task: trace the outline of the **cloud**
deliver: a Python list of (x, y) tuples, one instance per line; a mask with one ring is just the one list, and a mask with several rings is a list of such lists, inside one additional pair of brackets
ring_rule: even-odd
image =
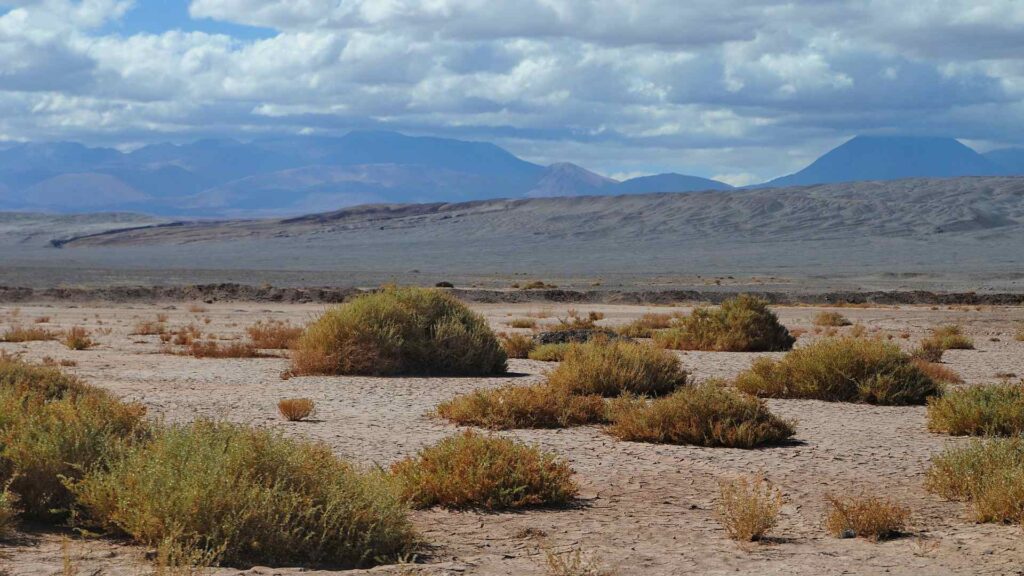
[(21, 139), (77, 139), (106, 144), (274, 132), (330, 133), (368, 127), (491, 140), (535, 161), (572, 161), (604, 173), (687, 172), (708, 176), (722, 173), (736, 182), (766, 179), (794, 169), (828, 147), (861, 132), (944, 134), (1002, 145), (1020, 142), (1024, 119), (1024, 57), (1018, 37), (1024, 23), (1024, 4), (1016, 0), (868, 0), (864, 1), (669, 0), (192, 0), (190, 16), (277, 30), (273, 37), (252, 39), (178, 30), (148, 35), (112, 27), (134, 4), (123, 0), (0, 0), (0, 134)]

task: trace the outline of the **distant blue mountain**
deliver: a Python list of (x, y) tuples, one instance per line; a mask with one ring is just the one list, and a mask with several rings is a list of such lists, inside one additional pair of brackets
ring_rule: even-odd
[(1024, 175), (1024, 148), (1006, 148), (991, 151), (984, 154), (985, 158), (997, 164), (1011, 174), (1018, 175)]
[(615, 194), (631, 194), (661, 192), (685, 192), (715, 190), (729, 190), (734, 188), (728, 184), (716, 180), (673, 173), (661, 174), (634, 178), (621, 182), (615, 189)]
[(1008, 173), (1006, 169), (953, 138), (921, 137), (857, 136), (827, 153), (799, 172), (773, 180), (762, 185), (774, 187), (844, 182), (863, 180), (887, 180), (917, 177), (943, 178), (948, 177), (999, 175)]

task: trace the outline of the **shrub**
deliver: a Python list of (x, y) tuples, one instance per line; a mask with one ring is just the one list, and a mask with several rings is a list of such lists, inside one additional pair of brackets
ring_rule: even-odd
[(58, 337), (54, 332), (40, 327), (31, 327), (13, 326), (5, 331), (2, 337), (0, 337), (0, 341), (11, 343), (17, 343), (35, 341), (43, 341), (54, 340)]
[(201, 337), (201, 331), (192, 324), (181, 328), (172, 337), (171, 342), (176, 345), (189, 346)]
[(221, 344), (215, 341), (206, 341), (196, 340), (191, 343), (187, 350), (187, 354), (196, 358), (202, 359), (207, 358), (257, 358), (263, 356), (257, 348), (249, 343), (237, 342), (233, 342), (226, 344)]
[(993, 435), (1010, 436), (1024, 433), (1024, 384), (1004, 384), (967, 387), (953, 391), (940, 398), (928, 400), (928, 428), (933, 431), (947, 433), (953, 435)]
[(793, 436), (795, 432), (793, 424), (773, 415), (762, 400), (741, 394), (723, 387), (718, 383), (711, 382), (696, 386), (684, 387), (670, 395), (649, 402), (636, 398), (623, 399), (613, 403), (610, 416), (613, 423), (608, 432), (622, 440), (721, 447), (750, 448), (762, 445), (779, 443)]
[(928, 397), (941, 395), (941, 386), (924, 373), (897, 345), (881, 340), (853, 338), (838, 338), (818, 341), (808, 346), (791, 351), (779, 360), (761, 358), (755, 361), (750, 369), (740, 374), (735, 383), (741, 391), (760, 396), (787, 398), (804, 398), (892, 405), (923, 404)]
[(520, 359), (527, 358), (535, 346), (533, 339), (529, 335), (517, 334), (502, 334), (499, 336), (501, 345), (506, 354), (510, 358), (515, 358)]
[(926, 488), (947, 499), (968, 502), (977, 521), (984, 522), (1010, 522), (1019, 523), (1024, 521), (1024, 437), (990, 439), (983, 441), (977, 440), (967, 445), (947, 449), (933, 460), (926, 479)]
[(313, 400), (305, 398), (299, 398), (295, 399), (283, 399), (279, 401), (278, 406), (279, 413), (288, 421), (300, 421), (314, 414), (315, 410), (315, 404)]
[(973, 341), (962, 333), (960, 326), (956, 325), (946, 325), (932, 329), (930, 337), (921, 342), (922, 349), (930, 348), (942, 350), (959, 349), (974, 349)]
[(0, 542), (11, 535), (16, 525), (18, 513), (17, 504), (17, 496), (6, 486), (0, 489)]
[(687, 374), (682, 369), (679, 359), (675, 354), (648, 345), (619, 340), (607, 341), (602, 339), (568, 347), (561, 363), (548, 375), (548, 382), (553, 386), (561, 388), (574, 394), (597, 394), (605, 396), (617, 396), (624, 393), (644, 395), (661, 395), (669, 393), (686, 383)]
[(495, 389), (474, 391), (440, 404), (437, 408), (438, 415), (458, 424), (479, 426), (494, 429), (537, 428), (555, 428), (582, 425), (605, 421), (605, 400), (599, 395), (580, 396), (568, 393), (563, 389), (546, 384), (530, 386), (507, 386)]
[(18, 497), (25, 516), (44, 520), (64, 518), (73, 501), (61, 478), (77, 478), (87, 471), (102, 465), (125, 445), (144, 436), (148, 428), (143, 421), (145, 410), (141, 405), (123, 403), (102, 390), (88, 386), (54, 368), (31, 365), (16, 359), (0, 356), (0, 486), (5, 486)]
[(478, 507), (485, 509), (503, 509), (542, 505), (557, 505), (567, 503), (577, 495), (579, 489), (572, 478), (572, 471), (568, 464), (551, 454), (513, 440), (466, 431), (423, 450), (415, 457), (396, 463), (392, 470), (405, 495), (416, 507), (428, 507), (439, 505), (452, 508)]
[(537, 324), (536, 320), (531, 318), (516, 318), (510, 321), (510, 326), (513, 328), (527, 329), (531, 329), (536, 328)]
[(414, 539), (405, 506), (380, 473), (361, 471), (334, 456), (325, 445), (286, 438), (270, 431), (229, 424), (201, 421), (162, 429), (147, 443), (132, 448), (106, 470), (93, 471), (72, 486), (89, 521), (105, 529), (122, 532), (149, 546), (171, 543), (177, 548), (195, 548), (214, 552), (225, 563), (328, 563), (354, 566), (370, 564), (406, 553)]
[(739, 541), (758, 541), (776, 524), (783, 501), (782, 494), (761, 476), (751, 478), (743, 477), (730, 481), (721, 481), (720, 486), (720, 500), (718, 506), (719, 516), (730, 538)]
[(838, 312), (822, 311), (815, 315), (811, 322), (816, 326), (829, 327), (841, 327), (851, 325), (851, 322), (844, 316)]
[(782, 351), (791, 349), (795, 341), (786, 328), (780, 324), (776, 315), (769, 310), (766, 301), (745, 295), (727, 300), (718, 308), (696, 308), (690, 316), (679, 319), (671, 329), (654, 334), (655, 342), (662, 347), (685, 350), (732, 351), (742, 352), (761, 351)]
[(289, 349), (302, 333), (302, 327), (292, 326), (287, 322), (276, 320), (263, 321), (261, 320), (246, 329), (250, 339), (255, 347), (259, 349)]
[(555, 362), (559, 362), (563, 360), (568, 349), (573, 344), (563, 343), (553, 343), (549, 344), (541, 344), (536, 346), (528, 352), (528, 358), (536, 361)]
[(141, 321), (135, 325), (130, 335), (160, 335), (166, 333), (167, 329), (166, 325), (162, 322), (146, 321)]
[(618, 328), (617, 332), (622, 336), (629, 338), (652, 338), (654, 331), (670, 328), (673, 319), (678, 316), (667, 314), (647, 313), (630, 323)]
[(562, 554), (558, 554), (549, 549), (545, 549), (546, 576), (615, 576), (616, 573), (603, 567), (597, 559), (585, 556), (582, 550), (578, 548)]
[(940, 363), (927, 361), (913, 356), (912, 361), (921, 371), (930, 377), (934, 381), (942, 384), (955, 385), (963, 384), (964, 382), (961, 376), (954, 370)]
[(349, 304), (332, 309), (307, 328), (295, 345), (292, 363), (295, 374), (354, 374), (369, 375), (414, 374), (487, 375), (505, 373), (507, 366), (507, 357), (483, 317), (473, 312), (447, 292), (436, 289), (408, 288), (387, 288), (380, 292), (359, 297)]
[(95, 343), (91, 338), (89, 332), (84, 328), (76, 326), (68, 329), (63, 338), (63, 342), (66, 347), (72, 350), (84, 350), (92, 347)]
[(859, 537), (874, 541), (898, 536), (904, 531), (910, 514), (910, 510), (886, 498), (868, 495), (849, 497), (839, 497), (827, 494), (828, 511), (826, 517), (826, 530), (835, 537)]

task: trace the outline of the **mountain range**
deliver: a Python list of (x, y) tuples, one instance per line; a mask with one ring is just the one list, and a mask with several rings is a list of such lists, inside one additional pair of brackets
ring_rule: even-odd
[[(715, 180), (678, 174), (662, 174), (617, 181), (568, 162), (543, 166), (528, 162), (493, 144), (377, 131), (355, 131), (340, 137), (301, 136), (265, 138), (247, 142), (226, 139), (202, 140), (182, 145), (154, 144), (128, 152), (73, 143), (23, 143), (0, 148), (0, 210), (66, 212), (133, 211), (165, 216), (235, 217), (311, 213), (356, 205), (472, 201), (499, 198), (529, 198), (731, 190), (732, 186)], [(801, 171), (755, 187), (771, 187), (919, 177), (944, 177), (1024, 174), (1024, 148), (1011, 148), (981, 154), (951, 138), (889, 137), (858, 136), (832, 150)]]

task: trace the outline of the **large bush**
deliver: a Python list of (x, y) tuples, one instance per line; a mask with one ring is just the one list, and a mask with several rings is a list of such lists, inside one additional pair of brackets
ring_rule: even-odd
[(667, 394), (685, 384), (687, 376), (675, 354), (644, 344), (618, 340), (597, 339), (583, 344), (575, 344), (567, 347), (562, 361), (548, 376), (548, 384), (575, 394), (595, 394), (605, 396), (616, 396), (626, 393), (655, 396)]
[(792, 348), (795, 339), (784, 326), (780, 324), (776, 315), (770, 311), (766, 301), (745, 294), (725, 301), (717, 308), (697, 308), (689, 315), (678, 320), (671, 329), (654, 333), (655, 342), (662, 347), (684, 350), (729, 351), (741, 352), (764, 351), (784, 351)]
[(930, 399), (928, 406), (928, 426), (930, 430), (955, 435), (1018, 435), (1024, 433), (1024, 384), (1008, 384), (973, 386), (957, 390), (936, 399)]
[(330, 310), (308, 327), (295, 344), (292, 357), (293, 372), (300, 374), (334, 374), (383, 375), (408, 374), (488, 375), (506, 372), (507, 357), (497, 339), (482, 316), (478, 315), (445, 291), (434, 289), (410, 288), (388, 288), (379, 292), (362, 296), (349, 303)]
[(918, 367), (897, 345), (880, 340), (859, 338), (836, 338), (822, 340), (790, 352), (778, 360), (763, 358), (756, 360), (750, 369), (739, 375), (735, 384), (741, 391), (760, 396), (786, 398), (803, 398), (893, 405), (924, 404), (927, 398), (941, 394), (941, 386)]
[(149, 546), (171, 543), (176, 548), (207, 550), (224, 562), (364, 565), (404, 554), (414, 541), (406, 507), (382, 472), (363, 472), (338, 459), (323, 445), (288, 439), (270, 431), (202, 421), (188, 425), (171, 427), (158, 431), (151, 442), (134, 447), (107, 469), (94, 471), (72, 487), (87, 518), (106, 529), (122, 532)]

